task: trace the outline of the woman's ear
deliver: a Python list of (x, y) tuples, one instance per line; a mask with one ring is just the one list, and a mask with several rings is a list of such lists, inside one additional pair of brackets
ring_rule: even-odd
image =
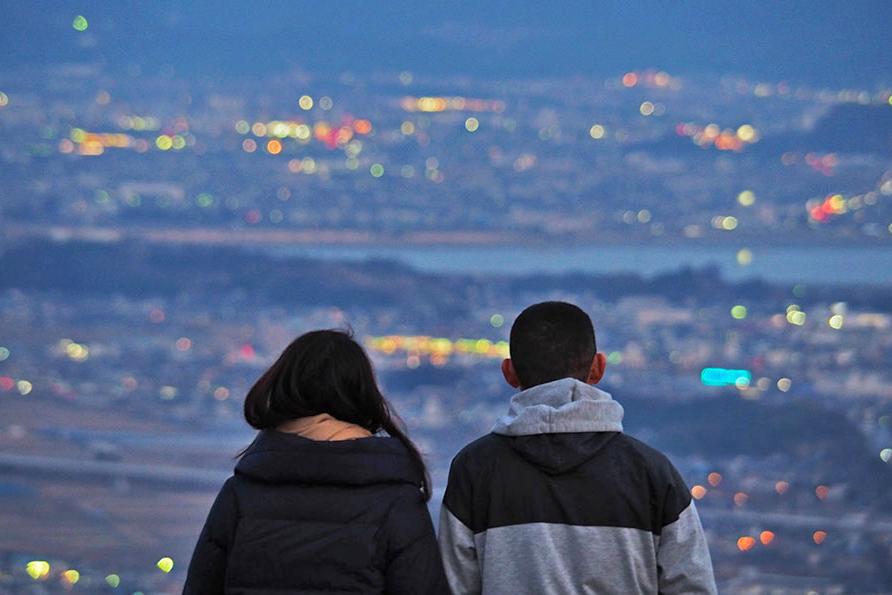
[(597, 384), (602, 379), (606, 369), (607, 361), (606, 355), (598, 351), (593, 358), (588, 377), (586, 382), (589, 384)]
[(509, 385), (515, 388), (521, 388), (519, 379), (514, 368), (512, 360), (510, 358), (506, 358), (502, 361), (501, 370), (506, 381)]

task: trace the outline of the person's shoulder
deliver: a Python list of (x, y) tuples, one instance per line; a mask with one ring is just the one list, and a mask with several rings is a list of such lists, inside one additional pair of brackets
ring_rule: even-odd
[(479, 472), (489, 467), (501, 458), (501, 454), (511, 449), (505, 436), (489, 433), (469, 443), (456, 454), (452, 461), (451, 468), (453, 472)]
[(495, 434), (489, 433), (474, 440), (461, 449), (455, 456), (453, 460), (454, 463), (466, 464), (489, 459), (494, 454), (510, 447), (507, 443), (505, 437)]
[(394, 483), (383, 487), (385, 488), (380, 492), (382, 498), (386, 501), (388, 510), (391, 514), (395, 512), (404, 512), (407, 510), (426, 509), (426, 503), (424, 495), (419, 486), (407, 483)]
[(233, 493), (240, 481), (243, 481), (238, 474), (233, 473), (233, 474), (226, 478), (224, 482), (221, 484), (219, 492), (228, 494)]
[(678, 474), (677, 470), (667, 455), (661, 451), (630, 435), (623, 433), (618, 436), (620, 439), (619, 444), (633, 456), (637, 458), (648, 470), (652, 477), (664, 481), (673, 481)]

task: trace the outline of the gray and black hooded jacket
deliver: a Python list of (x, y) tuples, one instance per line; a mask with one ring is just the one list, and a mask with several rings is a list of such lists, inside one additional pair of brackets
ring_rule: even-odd
[(483, 593), (494, 594), (716, 593), (711, 560), (697, 511), (683, 479), (665, 456), (622, 432), (623, 408), (606, 392), (568, 377), (522, 391), (513, 397), (508, 415), (500, 418), (491, 433), (466, 446), (453, 460), (441, 512), (439, 541), (449, 583), (455, 594)]

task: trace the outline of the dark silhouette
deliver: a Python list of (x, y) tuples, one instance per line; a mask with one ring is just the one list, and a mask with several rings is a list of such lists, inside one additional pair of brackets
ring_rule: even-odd
[[(233, 476), (225, 483), (212, 508), (193, 555), (184, 594), (294, 592), (449, 593), (425, 501), (430, 498), (430, 483), (421, 455), (403, 431), (376, 384), (370, 360), (348, 332), (314, 331), (295, 339), (252, 387), (245, 401), (245, 420), (260, 431), (253, 443), (241, 454)], [(374, 436), (383, 429), (389, 436)]]
[(513, 323), (510, 339), (510, 356), (501, 363), (506, 382), (522, 391), (513, 396), (508, 414), (497, 421), (491, 433), (469, 444), (453, 460), (441, 511), (440, 540), (446, 573), (454, 593), (518, 594), (559, 593), (716, 593), (709, 551), (691, 495), (681, 476), (664, 455), (623, 433), (623, 409), (609, 394), (593, 386), (605, 375), (606, 356), (596, 350), (594, 328), (587, 314), (573, 304), (546, 302), (526, 308)]

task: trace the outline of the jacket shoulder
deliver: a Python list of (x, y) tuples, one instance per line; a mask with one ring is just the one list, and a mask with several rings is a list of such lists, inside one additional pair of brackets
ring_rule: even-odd
[(485, 495), (480, 488), (488, 484), (495, 466), (509, 454), (510, 448), (505, 438), (494, 434), (487, 434), (470, 443), (460, 450), (453, 459), (450, 467), (447, 485), (443, 500), (443, 506), (467, 527), (478, 526), (474, 521), (475, 502)]
[(668, 457), (664, 453), (640, 440), (626, 434), (619, 434), (619, 443), (633, 455), (639, 459), (650, 470), (656, 474), (664, 474), (675, 470), (674, 466)]
[(453, 458), (452, 467), (453, 471), (470, 471), (479, 472), (490, 466), (500, 457), (511, 452), (510, 445), (505, 437), (490, 433), (475, 440), (463, 447)]
[(691, 495), (686, 483), (680, 473), (665, 454), (639, 440), (627, 435), (623, 434), (621, 443), (638, 457), (646, 468), (658, 504), (660, 524), (664, 526), (676, 520), (684, 509), (691, 504)]
[(495, 451), (507, 449), (507, 445), (505, 437), (493, 433), (489, 433), (480, 437), (469, 443), (456, 454), (455, 459), (461, 459), (466, 460), (473, 459), (482, 455), (484, 456)]

